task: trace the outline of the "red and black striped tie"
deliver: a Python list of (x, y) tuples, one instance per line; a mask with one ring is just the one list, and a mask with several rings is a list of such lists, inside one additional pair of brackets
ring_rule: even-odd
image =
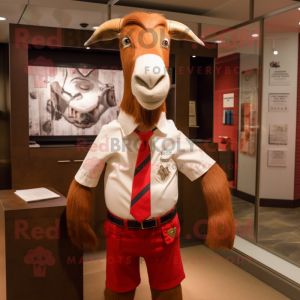
[(148, 143), (149, 140), (153, 134), (155, 129), (148, 132), (140, 132), (135, 130), (141, 140), (141, 145), (140, 145), (137, 159), (136, 163), (132, 189), (131, 204), (130, 214), (139, 222), (141, 223), (151, 215), (151, 201), (150, 188), (151, 166), (151, 156), (150, 147)]

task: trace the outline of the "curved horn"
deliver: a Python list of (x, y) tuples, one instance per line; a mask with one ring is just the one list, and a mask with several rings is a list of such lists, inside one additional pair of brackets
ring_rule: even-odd
[(116, 18), (118, 19), (114, 19), (107, 21), (101, 25), (95, 30), (93, 34), (89, 39), (89, 40), (85, 42), (84, 46), (88, 46), (99, 41), (111, 40), (117, 38), (121, 30), (121, 26), (122, 18)]
[(169, 33), (171, 38), (177, 40), (185, 40), (194, 42), (199, 44), (203, 46), (205, 46), (204, 42), (198, 38), (195, 34), (190, 28), (183, 24), (179, 22), (171, 20), (167, 20)]

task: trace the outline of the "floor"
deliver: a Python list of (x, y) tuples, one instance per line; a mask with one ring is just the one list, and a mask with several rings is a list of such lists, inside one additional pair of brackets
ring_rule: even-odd
[[(235, 265), (229, 262), (203, 245), (190, 247), (181, 249), (182, 258), (186, 275), (186, 279), (182, 282), (183, 296), (184, 300), (230, 300), (234, 299), (243, 300), (251, 300), (255, 299), (264, 300), (288, 300), (288, 298), (267, 285)], [(87, 254), (84, 265), (84, 300), (104, 300), (103, 293), (105, 281), (105, 253), (92, 254), (94, 257), (98, 257), (98, 260), (86, 262), (90, 259), (90, 254)], [(136, 299), (151, 300), (147, 273), (145, 263), (141, 260), (141, 275), (142, 281), (139, 287), (137, 288)]]
[[(272, 250), (273, 254), (278, 254), (282, 257), (287, 259), (296, 265), (300, 266), (300, 208), (279, 208), (261, 207), (259, 211), (259, 234), (258, 239), (259, 243), (268, 249)], [(241, 226), (236, 225), (237, 234), (243, 238), (253, 241), (254, 208), (254, 204), (248, 202), (232, 196), (232, 203), (235, 219), (238, 220)], [(242, 230), (246, 224), (249, 226), (246, 233)]]
[[(254, 235), (254, 216), (255, 208), (254, 204), (251, 203), (240, 199), (234, 196), (231, 196), (233, 213), (234, 215), (236, 227), (236, 234), (250, 241), (253, 241)], [(246, 224), (248, 230), (243, 233), (243, 231), (245, 227)]]

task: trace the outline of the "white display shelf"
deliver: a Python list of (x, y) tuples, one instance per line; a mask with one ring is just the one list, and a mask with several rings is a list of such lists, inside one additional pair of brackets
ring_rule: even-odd
[(273, 254), (254, 244), (236, 235), (234, 244), (234, 248), (252, 258), (262, 264), (277, 272), (295, 282), (300, 284), (300, 268)]

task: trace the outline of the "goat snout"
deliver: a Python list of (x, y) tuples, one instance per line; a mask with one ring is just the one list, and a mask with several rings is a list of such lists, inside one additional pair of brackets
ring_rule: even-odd
[(146, 65), (144, 72), (140, 72), (139, 74), (134, 74), (135, 78), (138, 83), (147, 85), (148, 88), (151, 89), (154, 87), (164, 78), (165, 74), (161, 74), (158, 67), (155, 67), (159, 73), (155, 73), (155, 71), (150, 71), (149, 68), (151, 67), (147, 66)]
[(162, 58), (157, 55), (151, 54), (146, 54), (138, 57), (136, 61), (131, 83), (133, 93), (136, 98), (141, 105), (145, 108), (149, 110), (155, 109), (161, 105), (165, 99), (168, 93), (170, 86), (170, 81), (169, 76)]

